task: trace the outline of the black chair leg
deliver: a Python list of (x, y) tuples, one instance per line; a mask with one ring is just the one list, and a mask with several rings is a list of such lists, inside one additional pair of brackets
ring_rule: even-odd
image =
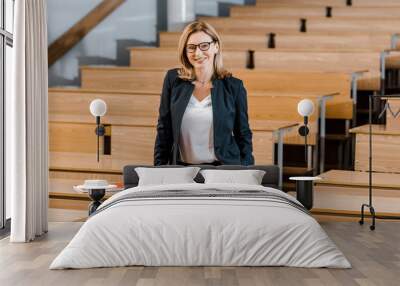
[(338, 151), (338, 167), (339, 169), (343, 169), (343, 148), (344, 142), (342, 141), (339, 142)]
[(352, 169), (351, 168), (351, 141), (351, 137), (346, 140), (344, 153), (345, 163), (345, 168), (348, 170)]

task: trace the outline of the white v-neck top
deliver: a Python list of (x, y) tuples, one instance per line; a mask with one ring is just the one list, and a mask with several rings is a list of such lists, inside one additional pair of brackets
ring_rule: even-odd
[(193, 164), (208, 163), (216, 161), (217, 159), (214, 152), (213, 127), (213, 117), (211, 95), (209, 95), (200, 102), (198, 100), (194, 95), (192, 95), (183, 116), (182, 120), (180, 136), (180, 152), (182, 161), (186, 163)]

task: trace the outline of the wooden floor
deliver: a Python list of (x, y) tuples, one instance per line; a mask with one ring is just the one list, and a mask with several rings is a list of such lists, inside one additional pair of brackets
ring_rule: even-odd
[(4, 286), (31, 285), (135, 285), (139, 286), (156, 285), (176, 286), (181, 285), (225, 285), (229, 286), (240, 285), (339, 285), (399, 285), (398, 273), (400, 273), (400, 222), (378, 221), (376, 232), (369, 231), (368, 225), (360, 226), (356, 221), (344, 222), (322, 221), (321, 224), (332, 239), (344, 253), (352, 264), (353, 268), (348, 270), (336, 269), (311, 269), (280, 267), (131, 267), (76, 270), (48, 270), (49, 265), (55, 257), (66, 245), (81, 226), (83, 222), (51, 222), (48, 234), (28, 244), (10, 244), (7, 237), (0, 241), (0, 285)]

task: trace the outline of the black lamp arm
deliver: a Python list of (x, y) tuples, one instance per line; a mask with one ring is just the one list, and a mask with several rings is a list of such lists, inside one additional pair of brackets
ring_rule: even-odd
[(99, 162), (99, 156), (100, 148), (99, 137), (105, 135), (105, 127), (100, 122), (100, 116), (96, 116), (96, 126), (97, 124), (95, 131), (96, 136), (97, 134), (97, 162)]
[(298, 130), (299, 134), (304, 137), (305, 142), (305, 160), (306, 162), (308, 158), (307, 145), (307, 135), (309, 134), (308, 121), (308, 116), (305, 116), (303, 117), (304, 121), (304, 125), (300, 126)]

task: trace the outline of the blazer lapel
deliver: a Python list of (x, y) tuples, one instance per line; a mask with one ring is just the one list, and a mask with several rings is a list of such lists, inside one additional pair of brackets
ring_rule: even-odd
[(216, 140), (215, 135), (219, 129), (220, 116), (220, 112), (217, 111), (222, 109), (219, 108), (219, 103), (220, 97), (217, 95), (219, 94), (223, 95), (217, 90), (220, 88), (218, 79), (214, 79), (212, 83), (213, 86), (211, 90), (211, 98), (212, 104), (213, 118), (214, 144), (216, 143), (215, 138)]
[(176, 114), (172, 114), (172, 116), (176, 118), (174, 142), (175, 140), (176, 144), (179, 140), (181, 125), (183, 116), (189, 102), (192, 94), (193, 94), (194, 86), (191, 82), (186, 82), (182, 87), (182, 88), (178, 93), (177, 99), (175, 103), (174, 102), (175, 107), (173, 111)]

